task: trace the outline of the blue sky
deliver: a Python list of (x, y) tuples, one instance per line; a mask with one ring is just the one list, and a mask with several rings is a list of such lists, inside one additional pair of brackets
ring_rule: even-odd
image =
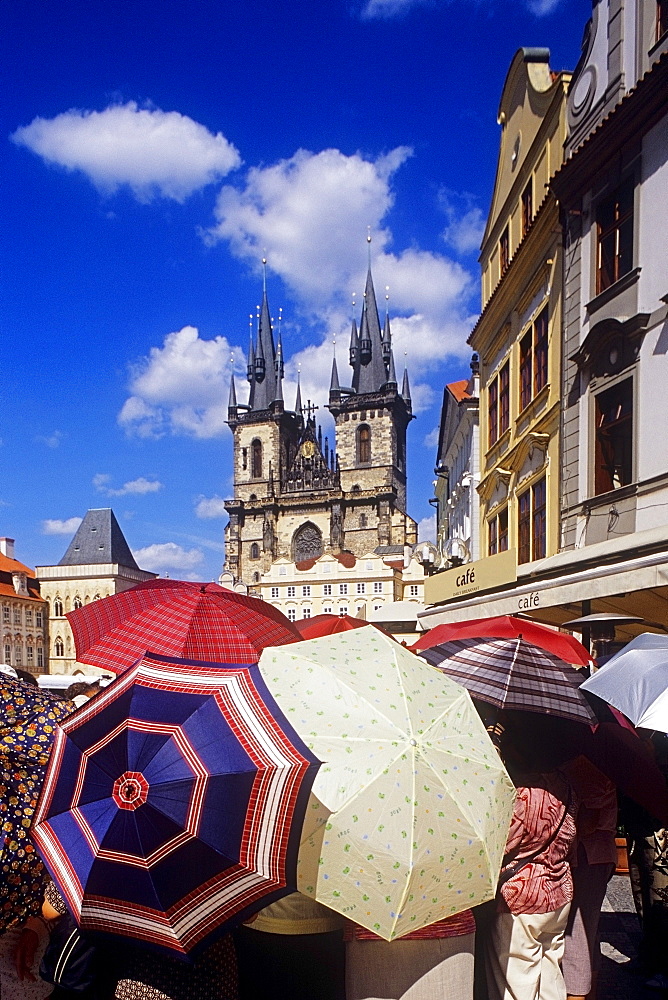
[(287, 403), (292, 403), (299, 368), (303, 395), (317, 402), (322, 420), (335, 339), (340, 372), (345, 370), (353, 291), (361, 303), (370, 226), (373, 276), (381, 310), (387, 293), (398, 365), (407, 361), (418, 415), (409, 430), (409, 512), (419, 521), (429, 518), (435, 443), (443, 384), (468, 375), (467, 337), (479, 307), (477, 250), (494, 178), (499, 136), (495, 113), (512, 54), (522, 45), (550, 47), (552, 69), (573, 69), (590, 7), (588, 0), (205, 0), (57, 0), (5, 0), (0, 9), (4, 75), (2, 114), (2, 308), (3, 330), (0, 533), (17, 539), (16, 556), (30, 565), (58, 563), (79, 520), (89, 507), (112, 506), (141, 567), (176, 577), (210, 579), (219, 575), (223, 558), (224, 499), (231, 496), (231, 435), (224, 423), (230, 371), (242, 387), (250, 316), (261, 299), (263, 255), (272, 316), (282, 311)]

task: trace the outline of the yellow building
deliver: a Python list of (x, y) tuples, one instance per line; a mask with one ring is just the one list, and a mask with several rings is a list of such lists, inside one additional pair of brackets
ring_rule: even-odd
[[(532, 564), (556, 553), (559, 546), (559, 465), (562, 280), (561, 232), (557, 202), (547, 185), (562, 162), (566, 128), (566, 92), (571, 75), (551, 72), (547, 49), (520, 49), (512, 60), (502, 92), (498, 115), (501, 130), (500, 150), (491, 206), (481, 248), (482, 313), (468, 340), (480, 360), (480, 450), (478, 491), (480, 499), (480, 560), (509, 553), (494, 562), (502, 572), (491, 574), (496, 585), (514, 581), (516, 565)], [(462, 575), (456, 566), (426, 581), (425, 603), (439, 603), (473, 592), (468, 584), (449, 584)], [(429, 613), (423, 624), (431, 625)]]
[(13, 538), (1, 537), (0, 542), (0, 597), (2, 624), (2, 664), (38, 674), (48, 669), (48, 650), (47, 641), (48, 607), (40, 592), (34, 571), (15, 559)]

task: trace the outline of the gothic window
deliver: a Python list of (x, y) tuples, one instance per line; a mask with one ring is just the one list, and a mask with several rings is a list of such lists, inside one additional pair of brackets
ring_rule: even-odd
[(259, 583), (260, 581), (260, 573), (256, 571), (256, 572), (253, 573), (253, 583)]
[(293, 536), (292, 545), (292, 551), (293, 561), (297, 563), (319, 558), (323, 553), (323, 547), (322, 534), (314, 524), (307, 522), (298, 529)]
[(365, 465), (371, 463), (371, 432), (368, 424), (363, 424), (358, 427), (357, 434), (357, 465)]
[(64, 643), (61, 637), (56, 637), (54, 644), (54, 653), (56, 657), (64, 657)]
[(63, 604), (61, 598), (56, 598), (54, 602), (54, 617), (63, 617)]
[(80, 609), (83, 605), (81, 599), (78, 595), (76, 595), (73, 602), (74, 610), (76, 610)]
[(250, 547), (250, 559), (256, 560), (260, 558), (260, 549), (258, 543), (253, 542)]
[(252, 443), (251, 448), (252, 452), (251, 461), (252, 464), (251, 473), (252, 478), (262, 478), (262, 444), (259, 439), (255, 439)]

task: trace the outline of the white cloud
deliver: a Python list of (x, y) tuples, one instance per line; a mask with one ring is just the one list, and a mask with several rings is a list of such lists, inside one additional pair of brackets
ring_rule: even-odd
[(121, 186), (128, 186), (139, 201), (147, 202), (158, 196), (182, 202), (195, 191), (221, 178), (240, 165), (240, 154), (221, 133), (212, 134), (202, 125), (176, 111), (166, 112), (156, 108), (140, 108), (132, 101), (122, 105), (113, 105), (100, 112), (72, 109), (49, 119), (37, 117), (29, 125), (18, 128), (11, 137), (15, 143), (25, 146), (46, 161), (71, 171), (80, 170), (104, 193), (112, 193)]
[(212, 519), (227, 516), (227, 512), (224, 505), (225, 503), (224, 499), (216, 496), (210, 498), (200, 497), (195, 508), (195, 513), (198, 518), (203, 519)]
[(133, 555), (141, 568), (154, 572), (159, 572), (165, 570), (182, 570), (191, 571), (202, 563), (204, 559), (203, 551), (197, 548), (185, 549), (181, 546), (172, 542), (154, 544), (133, 551)]
[(96, 489), (108, 496), (120, 497), (128, 494), (139, 495), (143, 495), (156, 492), (163, 488), (163, 484), (156, 480), (149, 480), (144, 477), (140, 477), (134, 480), (126, 482), (121, 488), (113, 488), (107, 485), (111, 478), (108, 474), (96, 474), (93, 479), (92, 482)]
[(58, 430), (54, 430), (51, 434), (45, 435), (40, 435), (35, 438), (36, 441), (45, 445), (50, 448), (55, 449), (59, 446), (63, 438), (63, 433)]
[(367, 0), (363, 7), (360, 15), (363, 20), (382, 19), (387, 19), (401, 16), (407, 13), (412, 9), (419, 6), (434, 6), (434, 0)]
[(168, 432), (206, 439), (222, 434), (226, 425), (229, 378), (232, 365), (239, 371), (245, 371), (245, 362), (241, 349), (231, 346), (226, 338), (219, 336), (210, 341), (200, 338), (198, 329), (187, 325), (179, 331), (167, 335), (162, 346), (152, 348), (149, 355), (134, 366), (130, 384), (131, 394), (121, 409), (118, 419), (127, 432), (143, 437), (159, 437)]
[(430, 541), (435, 543), (436, 537), (436, 514), (421, 519), (418, 523), (418, 542)]
[(562, 0), (527, 0), (527, 6), (531, 12), (540, 17), (551, 13), (558, 7)]
[(42, 533), (48, 535), (66, 535), (73, 534), (78, 528), (82, 521), (82, 517), (75, 517), (63, 520), (57, 519), (47, 519), (42, 521)]
[(436, 426), (425, 436), (423, 442), (424, 446), (430, 448), (434, 448), (438, 446), (440, 434), (440, 427)]
[(477, 203), (475, 197), (467, 193), (459, 193), (443, 187), (439, 192), (439, 203), (446, 219), (446, 226), (442, 234), (445, 243), (461, 255), (465, 255), (478, 252), (481, 244), (485, 226), (485, 217), (483, 211)]

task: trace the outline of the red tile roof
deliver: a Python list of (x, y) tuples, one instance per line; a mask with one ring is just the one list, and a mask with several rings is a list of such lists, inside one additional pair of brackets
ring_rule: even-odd
[(456, 400), (458, 402), (462, 401), (462, 400), (471, 398), (469, 393), (467, 391), (467, 387), (469, 383), (469, 379), (465, 379), (447, 384), (447, 388)]
[(306, 571), (311, 569), (316, 564), (317, 560), (315, 559), (308, 559), (296, 563), (295, 566), (298, 571)]
[(338, 554), (337, 553), (336, 557), (340, 564), (346, 568), (353, 568), (356, 564), (356, 558), (352, 553), (348, 552), (342, 552)]

